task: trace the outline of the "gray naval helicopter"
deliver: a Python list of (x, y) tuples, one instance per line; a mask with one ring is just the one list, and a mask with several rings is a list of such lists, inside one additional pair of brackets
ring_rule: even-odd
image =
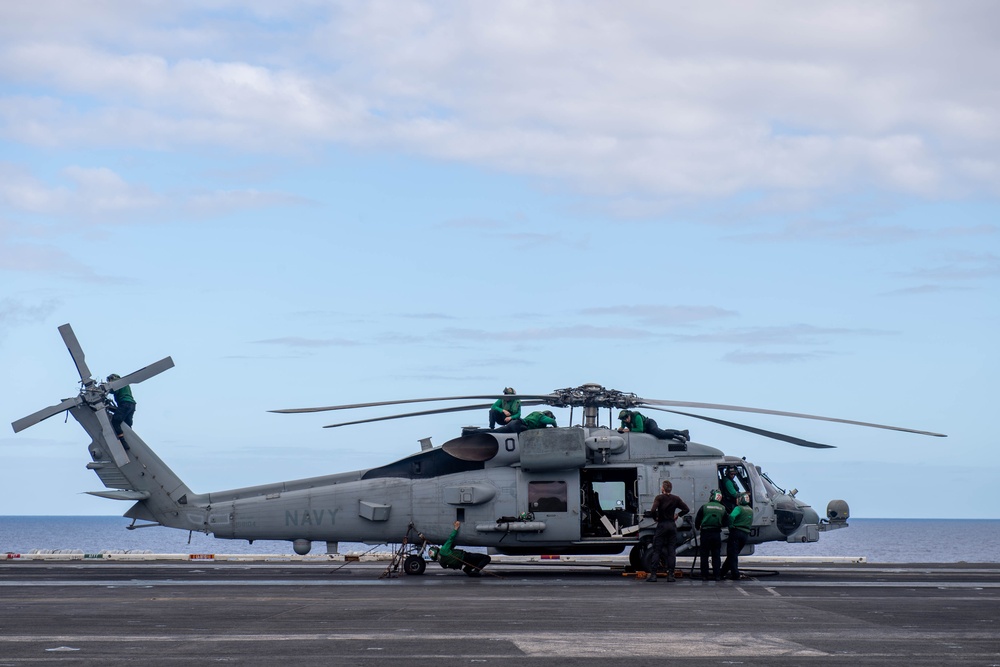
[[(418, 452), (376, 468), (201, 494), (193, 493), (130, 427), (123, 423), (118, 437), (108, 415), (109, 393), (149, 379), (174, 366), (170, 356), (114, 381), (95, 381), (69, 323), (58, 328), (82, 378), (80, 394), (11, 423), (15, 433), (67, 410), (90, 436), (88, 464), (107, 488), (90, 494), (134, 503), (123, 515), (134, 520), (130, 528), (161, 526), (203, 532), (222, 539), (291, 541), (296, 554), (309, 553), (313, 541), (327, 542), (327, 553), (337, 553), (338, 543), (402, 544), (399, 555), (404, 573), (423, 574), (426, 544), (444, 542), (456, 520), (465, 523), (459, 538), (462, 546), (483, 547), (501, 555), (617, 554), (629, 547), (629, 563), (637, 570), (645, 567), (656, 525), (646, 514), (665, 479), (693, 511), (706, 501), (731, 467), (740, 491), (748, 494), (755, 515), (746, 553), (763, 542), (817, 542), (820, 532), (847, 527), (849, 507), (842, 499), (829, 502), (824, 519), (792, 490), (783, 489), (749, 461), (680, 437), (663, 440), (646, 433), (620, 432), (612, 425), (616, 410), (640, 408), (664, 411), (719, 424), (804, 447), (827, 448), (831, 446), (675, 408), (721, 410), (829, 421), (940, 437), (944, 434), (851, 420), (730, 405), (647, 399), (592, 383), (542, 394), (518, 394), (523, 406), (545, 405), (570, 409), (570, 424), (577, 409), (582, 410), (581, 424), (504, 433), (471, 427), (437, 448), (425, 437)], [(513, 398), (506, 394), (412, 399), (273, 411), (295, 413), (356, 409), (415, 403)], [(432, 414), (489, 409), (490, 403), (442, 408), (338, 423), (332, 427)], [(678, 554), (697, 549), (697, 537), (687, 516), (678, 531)], [(608, 409), (608, 426), (600, 423), (601, 409)]]

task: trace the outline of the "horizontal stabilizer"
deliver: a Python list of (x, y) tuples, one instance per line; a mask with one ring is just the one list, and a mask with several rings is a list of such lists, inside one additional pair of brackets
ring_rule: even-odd
[(145, 491), (123, 490), (106, 490), (104, 491), (88, 491), (87, 494), (110, 499), (117, 500), (138, 501), (150, 498), (150, 493)]

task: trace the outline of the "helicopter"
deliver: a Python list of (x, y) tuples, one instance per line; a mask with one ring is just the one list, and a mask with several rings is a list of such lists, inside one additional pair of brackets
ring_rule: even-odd
[[(170, 356), (123, 377), (102, 382), (93, 379), (82, 348), (69, 323), (58, 328), (80, 375), (80, 393), (11, 423), (15, 433), (67, 410), (90, 437), (88, 469), (93, 470), (106, 488), (90, 495), (133, 503), (123, 515), (133, 520), (128, 529), (159, 526), (206, 533), (222, 539), (290, 541), (296, 554), (308, 554), (314, 541), (326, 542), (328, 554), (338, 553), (339, 542), (377, 544), (402, 543), (403, 572), (417, 576), (426, 570), (426, 545), (446, 541), (455, 520), (468, 526), (460, 535), (461, 546), (481, 547), (504, 555), (571, 554), (611, 555), (629, 549), (628, 561), (635, 570), (646, 567), (656, 523), (646, 514), (665, 479), (693, 510), (706, 502), (731, 468), (741, 493), (748, 494), (755, 517), (745, 553), (764, 542), (816, 543), (821, 532), (848, 527), (850, 511), (846, 500), (830, 500), (823, 518), (793, 490), (784, 490), (751, 462), (678, 435), (666, 439), (613, 427), (614, 410), (652, 409), (699, 419), (800, 446), (825, 449), (833, 446), (687, 411), (691, 408), (763, 414), (834, 422), (940, 437), (945, 434), (852, 420), (731, 405), (650, 399), (591, 383), (539, 394), (459, 396), (409, 399), (271, 411), (288, 414), (356, 409), (446, 401), (519, 399), (522, 406), (569, 407), (571, 425), (578, 408), (582, 417), (577, 425), (523, 430), (518, 432), (469, 427), (439, 447), (424, 437), (419, 451), (379, 467), (202, 494), (193, 493), (126, 422), (118, 436), (108, 415), (109, 395), (127, 385), (143, 382), (175, 366)], [(488, 403), (456, 406), (339, 422), (329, 428), (395, 419), (491, 408)], [(678, 555), (697, 550), (697, 535), (687, 515), (678, 530)], [(608, 409), (607, 423), (601, 424), (601, 410)]]

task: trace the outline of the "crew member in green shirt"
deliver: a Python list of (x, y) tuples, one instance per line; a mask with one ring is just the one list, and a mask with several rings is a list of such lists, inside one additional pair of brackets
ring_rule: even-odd
[(724, 477), (721, 481), (722, 501), (725, 506), (727, 511), (732, 511), (738, 504), (739, 489), (736, 483), (735, 478), (737, 471), (735, 466), (730, 466), (727, 470)]
[(428, 554), (432, 561), (438, 562), (442, 568), (451, 569), (462, 569), (468, 576), (478, 576), (484, 567), (491, 562), (491, 557), (485, 554), (453, 548), (461, 526), (461, 521), (455, 521), (453, 530), (445, 542), (439, 547), (432, 547), (428, 550)]
[(543, 428), (548, 426), (557, 427), (556, 419), (551, 411), (536, 411), (529, 414), (522, 419), (513, 420), (503, 427), (498, 428), (493, 432), (502, 433), (519, 433), (527, 430)]
[[(115, 432), (120, 439), (124, 435), (121, 427), (122, 421), (131, 427), (133, 424), (133, 419), (136, 408), (136, 403), (132, 395), (129, 384), (113, 392), (114, 398), (114, 405), (107, 407), (112, 416), (111, 422)], [(121, 379), (119, 375), (113, 373), (107, 377), (107, 381), (110, 382)]]
[(685, 443), (690, 439), (688, 430), (661, 429), (654, 420), (636, 411), (622, 409), (618, 417), (622, 423), (617, 432), (622, 433), (626, 432), (645, 433), (651, 434), (660, 439), (674, 439)]
[(739, 495), (738, 504), (729, 514), (729, 535), (727, 543), (727, 557), (721, 568), (720, 576), (725, 577), (728, 572), (733, 580), (739, 580), (738, 557), (749, 538), (753, 521), (753, 511), (750, 506), (750, 499), (748, 494), (744, 493)]
[[(510, 387), (506, 387), (503, 391), (505, 397), (497, 400), (492, 406), (489, 411), (489, 428), (494, 429), (498, 423), (502, 426), (507, 424), (521, 417), (521, 403), (519, 399), (513, 397), (516, 393), (514, 389)], [(506, 398), (506, 396), (510, 396), (513, 398)]]
[(699, 509), (695, 519), (695, 528), (700, 531), (701, 576), (703, 580), (709, 580), (708, 560), (711, 555), (712, 569), (712, 576), (717, 582), (720, 578), (721, 542), (721, 532), (726, 516), (726, 510), (721, 501), (722, 495), (718, 489), (713, 489), (710, 495), (710, 500)]

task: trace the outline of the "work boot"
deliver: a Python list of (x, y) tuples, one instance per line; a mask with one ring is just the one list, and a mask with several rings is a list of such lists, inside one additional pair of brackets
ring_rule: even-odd
[(657, 574), (652, 572), (647, 575), (646, 580), (648, 582), (656, 582), (657, 580)]
[(686, 429), (679, 432), (679, 433), (683, 438), (685, 442), (690, 440), (689, 430)]
[(673, 574), (669, 574), (667, 577), (667, 582), (673, 582), (675, 581), (675, 577)]

